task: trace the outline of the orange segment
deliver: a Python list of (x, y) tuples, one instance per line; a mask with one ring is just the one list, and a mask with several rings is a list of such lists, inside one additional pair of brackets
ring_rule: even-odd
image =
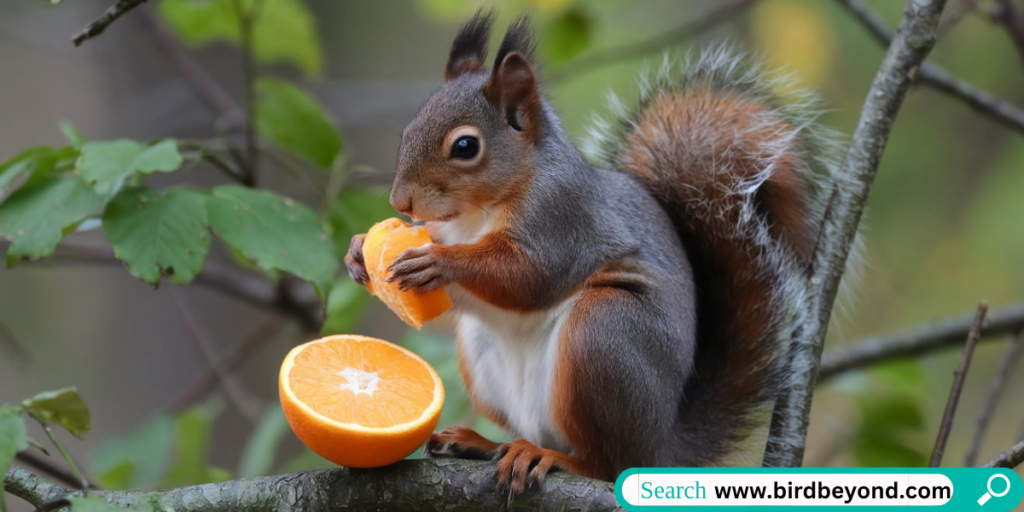
[(365, 265), (370, 279), (367, 285), (368, 290), (382, 301), (406, 323), (418, 329), (426, 322), (442, 314), (453, 306), (444, 289), (437, 289), (424, 293), (399, 290), (399, 282), (386, 283), (391, 274), (387, 269), (401, 253), (408, 249), (426, 245), (432, 242), (426, 229), (419, 226), (414, 227), (397, 218), (390, 218), (376, 224), (368, 231), (362, 247)]
[(408, 456), (426, 441), (436, 426), (445, 399), (441, 379), (431, 366), (413, 352), (384, 340), (354, 335), (338, 335), (320, 339), (293, 348), (282, 364), (280, 376), (280, 396), (285, 415), (295, 434), (307, 447), (328, 460), (348, 467), (378, 467), (396, 462)]

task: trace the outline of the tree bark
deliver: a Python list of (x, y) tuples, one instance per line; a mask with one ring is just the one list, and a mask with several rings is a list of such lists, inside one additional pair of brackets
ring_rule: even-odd
[[(157, 503), (176, 510), (191, 512), (224, 512), (242, 510), (254, 512), (291, 512), (349, 510), (410, 511), (485, 511), (508, 510), (537, 511), (622, 511), (617, 502), (612, 484), (562, 473), (550, 474), (542, 489), (528, 490), (522, 495), (513, 497), (497, 488), (493, 463), (450, 459), (406, 460), (384, 468), (362, 469), (340, 468), (199, 485), (159, 491), (90, 491), (90, 496), (98, 496), (118, 506), (145, 506)], [(4, 479), (6, 491), (36, 506), (68, 497), (79, 496), (82, 492), (54, 484), (22, 468), (12, 467)]]

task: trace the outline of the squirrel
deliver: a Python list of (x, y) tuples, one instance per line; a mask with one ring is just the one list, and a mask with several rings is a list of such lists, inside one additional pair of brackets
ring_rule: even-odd
[[(424, 449), (429, 455), (495, 460), (498, 485), (515, 493), (538, 484), (554, 469), (611, 481), (629, 467), (716, 465), (757, 427), (756, 413), (787, 384), (781, 362), (809, 304), (804, 294), (821, 218), (834, 188), (844, 186), (832, 154), (829, 131), (816, 126), (815, 98), (767, 75), (756, 61), (721, 45), (675, 66), (668, 58), (653, 78), (641, 79), (641, 95), (635, 110), (613, 100), (614, 121), (599, 122), (593, 139), (583, 145), (599, 165), (592, 165), (572, 142), (539, 85), (528, 18), (520, 17), (508, 27), (492, 66), (484, 64), (493, 12), (480, 11), (460, 28), (447, 59), (443, 83), (403, 131), (390, 203), (396, 210), (425, 225), (435, 243), (403, 252), (389, 268), (401, 289), (423, 291), (444, 287), (454, 301), (459, 367), (474, 408), (518, 438), (506, 444), (491, 441), (461, 425), (432, 434)], [(361, 249), (364, 235), (356, 235), (344, 260), (352, 278), (363, 285), (367, 279)]]

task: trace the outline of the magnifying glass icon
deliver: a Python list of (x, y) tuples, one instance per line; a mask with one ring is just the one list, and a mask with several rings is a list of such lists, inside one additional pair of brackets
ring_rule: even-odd
[[(987, 491), (982, 497), (978, 499), (978, 504), (982, 506), (993, 497), (1000, 497), (1004, 496), (1008, 493), (1010, 486), (1009, 478), (1002, 474), (994, 474), (988, 479), (987, 486)], [(993, 491), (991, 485), (993, 480), (997, 478), (1001, 478), (1005, 481), (1006, 485), (1005, 489), (1000, 493)]]

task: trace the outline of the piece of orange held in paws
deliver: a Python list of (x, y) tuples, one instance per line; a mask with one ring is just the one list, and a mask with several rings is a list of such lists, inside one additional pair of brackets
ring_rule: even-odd
[(418, 329), (426, 322), (439, 316), (452, 307), (452, 303), (444, 290), (439, 288), (425, 293), (399, 290), (399, 282), (385, 282), (390, 276), (388, 268), (403, 251), (432, 243), (427, 230), (419, 226), (411, 226), (398, 218), (390, 218), (375, 224), (367, 233), (362, 248), (365, 266), (369, 277), (367, 287), (370, 292), (381, 300), (406, 323)]
[(343, 466), (364, 468), (388, 465), (403, 459), (414, 452), (427, 441), (437, 424), (444, 400), (443, 383), (434, 369), (413, 352), (384, 340), (355, 335), (336, 335), (309, 342), (292, 349), (283, 362), (279, 376), (280, 398), (285, 417), (297, 437), (310, 449), (326, 459)]

